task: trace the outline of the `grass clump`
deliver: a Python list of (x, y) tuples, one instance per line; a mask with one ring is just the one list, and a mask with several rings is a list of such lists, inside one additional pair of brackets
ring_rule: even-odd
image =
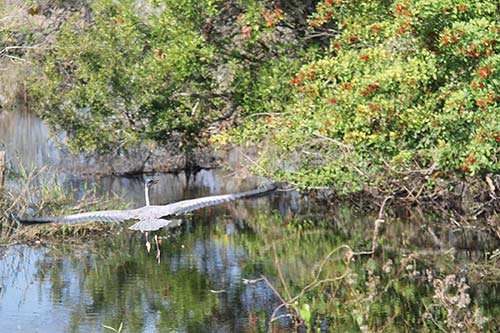
[(70, 188), (63, 187), (54, 179), (47, 179), (48, 169), (44, 168), (27, 170), (22, 167), (16, 176), (12, 186), (7, 186), (0, 194), (0, 243), (6, 244), (21, 243), (42, 243), (63, 241), (64, 242), (79, 242), (87, 240), (98, 235), (105, 235), (117, 232), (121, 227), (114, 223), (88, 223), (72, 225), (51, 223), (46, 224), (21, 226), (16, 219), (17, 216), (27, 216), (31, 215), (42, 216), (54, 216), (72, 214), (86, 211), (114, 209), (125, 209), (129, 204), (121, 197), (113, 194), (103, 196), (98, 193), (95, 186), (90, 190), (85, 184), (84, 195), (77, 200), (75, 191)]

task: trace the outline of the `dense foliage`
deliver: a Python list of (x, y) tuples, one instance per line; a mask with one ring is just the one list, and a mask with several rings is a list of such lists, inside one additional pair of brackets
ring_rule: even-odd
[[(497, 42), (500, 36), (498, 21), (498, 2), (484, 1), (348, 1), (327, 0), (318, 4), (317, 10), (309, 20), (310, 26), (320, 34), (329, 34), (328, 52), (314, 60), (306, 62), (289, 84), (295, 95), (292, 103), (282, 105), (281, 114), (270, 114), (260, 119), (257, 127), (253, 121), (238, 133), (239, 138), (251, 138), (267, 144), (272, 140), (273, 148), (259, 160), (259, 169), (293, 181), (302, 186), (333, 186), (345, 191), (358, 190), (371, 185), (378, 185), (390, 175), (401, 177), (411, 170), (421, 170), (435, 178), (447, 173), (459, 173), (470, 174), (496, 172), (499, 168), (500, 128), (498, 119), (499, 57)], [(286, 159), (293, 164), (284, 165), (275, 159), (276, 152)]]
[(186, 89), (194, 93), (211, 89), (214, 85), (207, 76), (207, 64), (213, 60), (212, 49), (197, 32), (202, 17), (214, 10), (209, 1), (165, 1), (163, 10), (159, 9), (160, 4), (144, 4), (142, 8), (134, 1), (105, 1), (93, 1), (92, 17), (85, 21), (79, 13), (63, 25), (54, 48), (42, 59), (45, 78), (34, 85), (35, 102), (43, 103), (40, 110), (44, 118), (51, 124), (67, 131), (71, 137), (70, 145), (75, 149), (93, 151), (117, 150), (128, 143), (150, 139), (165, 143), (176, 133), (186, 133), (186, 143), (199, 131), (200, 124), (207, 121), (202, 114), (197, 114), (193, 106), (173, 97), (174, 93)]
[(67, 131), (73, 149), (92, 151), (120, 150), (137, 141), (171, 142), (174, 138), (186, 149), (211, 141), (224, 144), (230, 142), (256, 144), (261, 148), (254, 170), (305, 187), (333, 187), (342, 192), (369, 190), (385, 185), (391, 192), (401, 184), (387, 180), (411, 179), (417, 173), (430, 190), (441, 178), (497, 172), (499, 168), (500, 128), (498, 113), (498, 76), (500, 28), (497, 21), (499, 2), (478, 0), (451, 1), (407, 0), (386, 1), (324, 0), (313, 6), (291, 2), (286, 4), (270, 1), (127, 1), (93, 0), (89, 15), (77, 14), (64, 24), (53, 48), (40, 59), (44, 69), (31, 91), (42, 115), (52, 126)]

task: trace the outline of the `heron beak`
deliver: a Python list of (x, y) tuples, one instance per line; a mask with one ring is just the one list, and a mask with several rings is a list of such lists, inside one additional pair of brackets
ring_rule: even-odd
[(159, 183), (159, 179), (150, 179), (147, 183), (148, 186), (150, 187), (154, 185)]

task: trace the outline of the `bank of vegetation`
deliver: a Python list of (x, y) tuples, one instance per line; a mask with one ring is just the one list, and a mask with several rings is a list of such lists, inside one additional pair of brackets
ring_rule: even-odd
[(27, 62), (30, 70), (24, 86), (31, 106), (54, 130), (68, 133), (68, 145), (75, 151), (120, 153), (141, 142), (172, 146), (187, 152), (199, 146), (232, 144), (258, 146), (259, 152), (250, 162), (253, 171), (301, 188), (325, 190), (337, 195), (369, 194), (376, 198), (394, 197), (410, 203), (429, 202), (445, 211), (454, 210), (476, 216), (495, 214), (500, 182), (496, 174), (499, 168), (500, 126), (498, 114), (499, 72), (499, 2), (478, 0), (458, 1), (403, 0), (387, 1), (285, 1), (161, 0), (119, 1), (104, 0), (76, 1), (70, 3), (54, 1), (2, 4), (2, 12), (19, 12), (25, 21), (39, 23), (25, 26), (17, 16), (5, 17), (0, 32), (0, 55), (3, 61)]

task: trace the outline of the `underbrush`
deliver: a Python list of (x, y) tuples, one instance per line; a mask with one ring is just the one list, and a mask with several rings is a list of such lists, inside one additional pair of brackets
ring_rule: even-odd
[(497, 234), (500, 229), (500, 220), (499, 216), (500, 208), (500, 175), (489, 174), (482, 176), (477, 175), (464, 177), (459, 177), (452, 175), (444, 175), (434, 176), (432, 172), (415, 171), (406, 173), (389, 175), (389, 173), (378, 175), (386, 178), (386, 182), (377, 186), (368, 186), (358, 191), (347, 193), (337, 191), (334, 187), (320, 188), (313, 187), (308, 191), (311, 197), (326, 204), (334, 205), (340, 202), (349, 204), (362, 212), (374, 212), (378, 211), (382, 203), (386, 202), (385, 209), (397, 215), (402, 213), (408, 218), (407, 214), (414, 215), (416, 211), (439, 216), (442, 221), (450, 221), (454, 224), (462, 224), (476, 226), (486, 225)]

